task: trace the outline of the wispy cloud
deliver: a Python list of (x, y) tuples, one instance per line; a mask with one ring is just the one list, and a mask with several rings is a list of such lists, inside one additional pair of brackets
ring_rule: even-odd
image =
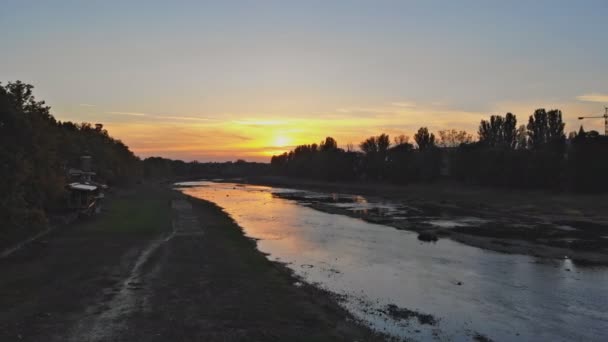
[(91, 104), (82, 103), (80, 104), (79, 105), (79, 106), (84, 107), (96, 107), (95, 105)]
[(252, 126), (273, 126), (286, 124), (286, 121), (278, 120), (260, 120), (252, 119), (250, 120), (241, 120), (233, 121), (233, 123), (241, 125)]
[(114, 111), (112, 112), (105, 112), (108, 114), (119, 115), (136, 116), (141, 116), (139, 117), (145, 116), (149, 116), (149, 115), (145, 113), (129, 112), (118, 112)]
[(576, 98), (580, 101), (589, 102), (593, 102), (608, 103), (608, 94), (594, 93), (589, 93), (591, 94), (586, 94), (578, 96)]
[(198, 117), (182, 116), (156, 116), (157, 118), (162, 119), (178, 120), (195, 121), (213, 121), (213, 119), (207, 118)]
[(397, 107), (405, 107), (409, 108), (417, 106), (416, 105), (416, 103), (409, 101), (401, 101), (397, 102), (392, 102), (391, 105)]
[(146, 117), (154, 119), (179, 120), (180, 121), (211, 121), (214, 119), (207, 118), (187, 116), (160, 115), (156, 114), (136, 112), (130, 112), (113, 111), (109, 112), (105, 112), (108, 114), (117, 115), (133, 116), (140, 117)]

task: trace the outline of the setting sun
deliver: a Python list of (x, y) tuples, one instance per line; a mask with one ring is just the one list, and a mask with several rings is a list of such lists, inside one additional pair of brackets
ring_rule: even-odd
[(281, 135), (274, 137), (274, 141), (273, 145), (277, 147), (284, 147), (289, 145), (291, 139), (285, 136)]

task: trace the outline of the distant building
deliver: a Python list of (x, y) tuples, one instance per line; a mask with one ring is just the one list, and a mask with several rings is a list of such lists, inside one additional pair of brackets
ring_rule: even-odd
[(91, 170), (91, 157), (87, 155), (80, 157), (81, 165), (81, 169), (70, 168), (67, 173), (69, 182), (66, 187), (69, 192), (68, 203), (68, 208), (77, 211), (81, 214), (90, 215), (100, 212), (102, 203), (105, 196), (103, 190), (107, 189), (106, 185), (95, 182), (94, 179), (96, 173)]

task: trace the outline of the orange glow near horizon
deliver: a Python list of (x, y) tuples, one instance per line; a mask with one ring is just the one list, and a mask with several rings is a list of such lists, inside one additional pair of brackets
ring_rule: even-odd
[[(319, 143), (329, 135), (337, 140), (340, 147), (345, 148), (348, 143), (356, 146), (367, 137), (385, 133), (393, 137), (403, 134), (412, 138), (415, 131), (424, 125), (434, 132), (449, 128), (463, 129), (474, 135), (480, 119), (487, 118), (488, 114), (477, 112), (468, 112), (437, 106), (425, 106), (418, 104), (403, 105), (400, 103), (374, 107), (342, 108), (323, 114), (278, 117), (274, 116), (248, 117), (236, 114), (229, 118), (215, 117), (192, 119), (191, 115), (159, 115), (140, 113), (136, 116), (113, 112), (112, 116), (99, 119), (112, 136), (125, 142), (135, 154), (143, 158), (153, 156), (157, 156), (188, 161), (195, 160), (202, 162), (244, 159), (248, 161), (269, 162), (271, 156), (290, 151), (297, 145)], [(513, 107), (515, 113), (531, 113), (537, 106), (533, 104), (516, 105), (512, 104), (504, 104), (505, 109), (499, 107), (493, 112), (504, 113)], [(585, 112), (581, 108), (562, 106), (565, 113)], [(578, 127), (575, 119), (571, 119), (568, 127)], [(519, 114), (518, 118), (520, 123), (525, 121), (526, 114)]]

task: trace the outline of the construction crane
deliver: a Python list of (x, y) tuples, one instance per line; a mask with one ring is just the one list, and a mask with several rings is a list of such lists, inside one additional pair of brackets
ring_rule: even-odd
[(580, 117), (578, 118), (579, 120), (588, 119), (603, 118), (605, 123), (605, 135), (608, 136), (608, 107), (605, 107), (605, 114), (601, 116), (596, 116)]

